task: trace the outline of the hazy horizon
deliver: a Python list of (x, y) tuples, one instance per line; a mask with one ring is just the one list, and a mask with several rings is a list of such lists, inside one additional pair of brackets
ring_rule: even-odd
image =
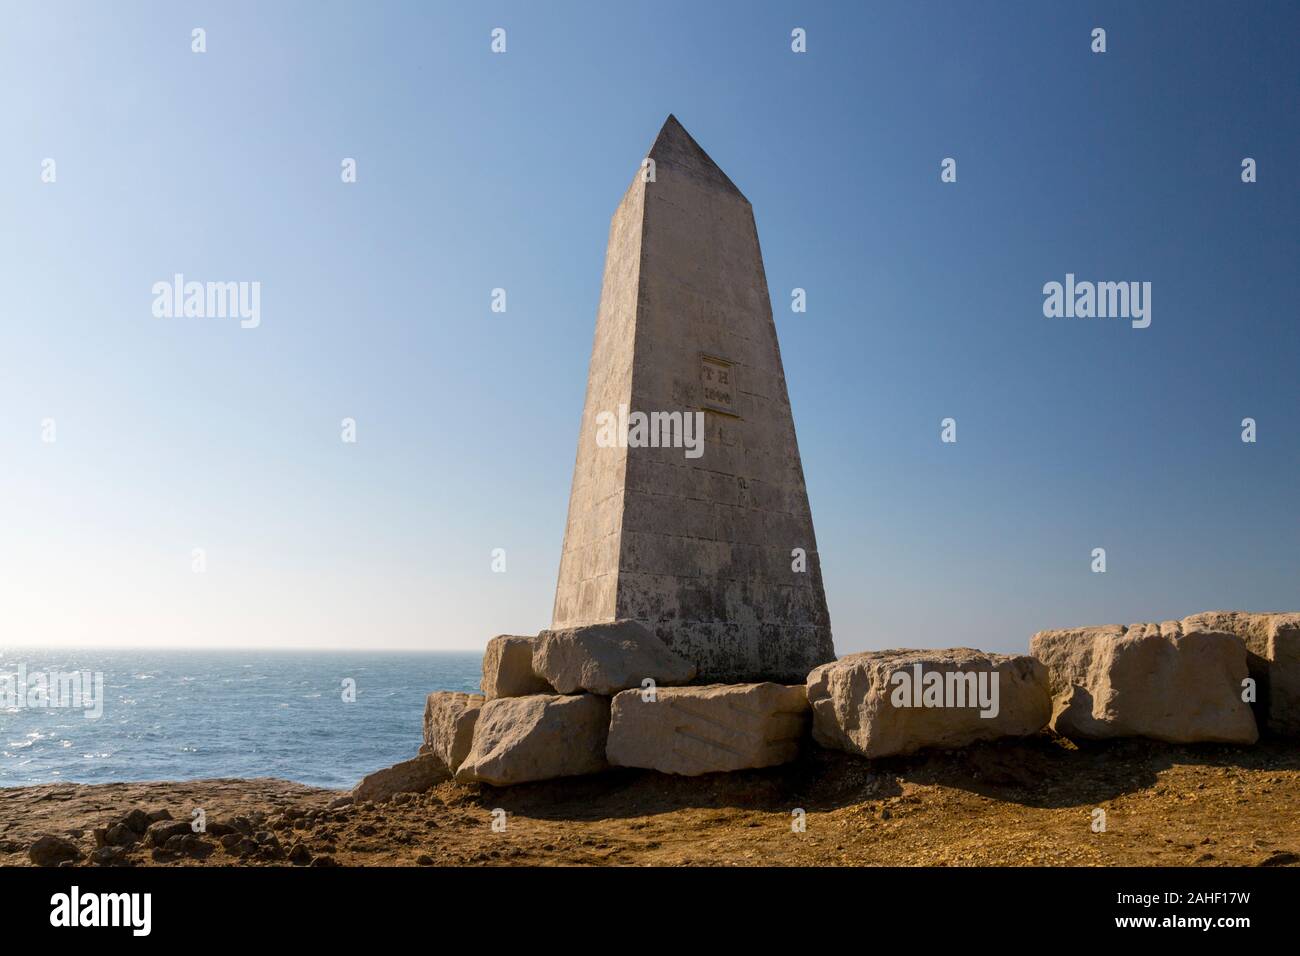
[(189, 645), (100, 643), (96, 644), (39, 644), (10, 642), (0, 646), (0, 650), (24, 650), (29, 649), (71, 651), (86, 650), (156, 651), (199, 652), (228, 651), (232, 652), (251, 651), (271, 653), (282, 652), (309, 653), (357, 653), (438, 654), (473, 655), (483, 648), (413, 648), (385, 646), (297, 645), (285, 645), (193, 644)]
[[(19, 3), (7, 5), (0, 44), (0, 107), (9, 135), (0, 159), (0, 276), (8, 293), (0, 340), (0, 646), (174, 649), (475, 651), (497, 634), (533, 634), (549, 625), (611, 214), (667, 115), (673, 112), (754, 205), (838, 651), (959, 645), (1022, 654), (1037, 629), (1171, 619), (1211, 609), (1294, 610), (1300, 603), (1298, 386), (1300, 202), (1290, 164), (1300, 149), (1294, 50), (1300, 7), (1258, 2), (1244, 16), (1213, 3), (1066, 6), (887, 3), (845, 10), (667, 2), (650, 9), (585, 3), (444, 10), (417, 3), (174, 6)], [(1151, 324), (1045, 317), (1043, 285), (1067, 279), (1151, 282)], [(155, 285), (179, 274), (198, 282), (260, 282), (259, 322), (154, 316)], [(791, 28), (807, 29), (808, 53), (790, 51)], [(508, 30), (507, 53), (489, 51), (493, 28)], [(1107, 28), (1107, 53), (1089, 51), (1095, 26)], [(1258, 161), (1258, 182), (1241, 182), (1243, 156)], [(1243, 418), (1258, 422), (1258, 442), (1241, 441)], [(791, 312), (792, 289), (806, 289), (807, 312)], [(957, 420), (957, 443), (939, 440), (946, 417)], [(957, 159), (957, 182), (940, 181), (946, 157)], [(206, 30), (206, 53), (191, 52), (193, 28)], [(1107, 573), (1090, 570), (1096, 547), (1106, 548)], [(495, 288), (507, 290), (507, 312), (490, 310)], [(356, 159), (356, 183), (341, 181), (344, 160)], [(356, 420), (356, 443), (341, 440), (344, 419)]]

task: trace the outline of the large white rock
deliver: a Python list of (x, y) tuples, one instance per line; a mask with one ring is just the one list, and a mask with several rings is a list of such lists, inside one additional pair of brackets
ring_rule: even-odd
[(626, 690), (613, 697), (606, 754), (611, 765), (646, 768), (686, 776), (777, 765), (795, 759), (808, 722), (808, 706), (804, 687), (767, 683), (656, 688), (654, 700), (646, 700), (641, 689)]
[(1031, 652), (1048, 667), (1053, 699), (1052, 729), (1063, 736), (1078, 739), (1142, 736), (1173, 743), (1212, 742), (1250, 744), (1259, 736), (1250, 706), (1242, 700), (1243, 682), (1248, 675), (1245, 644), (1231, 633), (1194, 627), (1185, 630), (1178, 621), (1157, 624), (1114, 625), (1038, 632), (1031, 640)]
[(424, 744), (420, 753), (430, 753), (442, 760), (449, 772), (454, 773), (470, 751), (474, 726), (485, 699), (483, 695), (446, 691), (438, 691), (428, 695), (423, 720)]
[(692, 663), (671, 650), (653, 633), (636, 621), (622, 620), (614, 622), (543, 631), (533, 645), (532, 669), (559, 693), (568, 694), (582, 691), (609, 696), (630, 688), (640, 688), (647, 677), (659, 685), (684, 684), (695, 678), (696, 668)]
[(1032, 735), (1046, 726), (1052, 712), (1045, 667), (1030, 657), (992, 654), (966, 648), (936, 650), (891, 649), (849, 655), (813, 669), (808, 678), (807, 695), (813, 711), (813, 739), (823, 746), (873, 757), (910, 753), (925, 747), (952, 748), (1001, 737)]
[(603, 697), (585, 694), (576, 696), (540, 695), (495, 698), (483, 704), (475, 725), (471, 750), (456, 772), (456, 782), (480, 782), (500, 786), (598, 772), (607, 768), (605, 749), (609, 723), (609, 700)]
[(486, 698), (511, 697), (553, 693), (554, 689), (534, 672), (532, 662), (536, 637), (501, 635), (490, 640), (485, 650), (483, 659), (481, 688)]
[(1243, 640), (1247, 649), (1247, 665), (1251, 676), (1257, 681), (1258, 705), (1255, 709), (1257, 720), (1262, 719), (1271, 732), (1295, 736), (1300, 735), (1300, 612), (1260, 613), (1224, 611), (1212, 611), (1186, 617), (1181, 623), (1184, 629), (1202, 628), (1232, 633)]

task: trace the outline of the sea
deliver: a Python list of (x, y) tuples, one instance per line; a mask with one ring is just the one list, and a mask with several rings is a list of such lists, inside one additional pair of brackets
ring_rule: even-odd
[(0, 787), (66, 782), (97, 783), (235, 777), (275, 777), (327, 788), (350, 788), (366, 773), (415, 756), (421, 742), (424, 700), (432, 690), (479, 691), (481, 652), (186, 651), (102, 649), (95, 650), (0, 648)]

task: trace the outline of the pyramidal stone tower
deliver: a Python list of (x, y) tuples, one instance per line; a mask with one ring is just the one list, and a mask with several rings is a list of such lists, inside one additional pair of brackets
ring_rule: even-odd
[(696, 664), (701, 682), (772, 680), (801, 684), (812, 667), (835, 658), (807, 493), (751, 204), (673, 116), (669, 116), (612, 218), (553, 616), (553, 629), (633, 618), (654, 630), (667, 645)]

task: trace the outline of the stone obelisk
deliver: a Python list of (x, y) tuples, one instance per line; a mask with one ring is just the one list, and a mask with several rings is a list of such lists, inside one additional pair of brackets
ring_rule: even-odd
[[(810, 668), (835, 658), (812, 520), (751, 204), (673, 116), (669, 116), (612, 218), (553, 616), (554, 628), (631, 618), (651, 627), (670, 647), (696, 663), (701, 681), (804, 680)], [(627, 441), (599, 441), (601, 424), (637, 413), (703, 417), (703, 445), (691, 455), (682, 447), (655, 447), (622, 432)]]

